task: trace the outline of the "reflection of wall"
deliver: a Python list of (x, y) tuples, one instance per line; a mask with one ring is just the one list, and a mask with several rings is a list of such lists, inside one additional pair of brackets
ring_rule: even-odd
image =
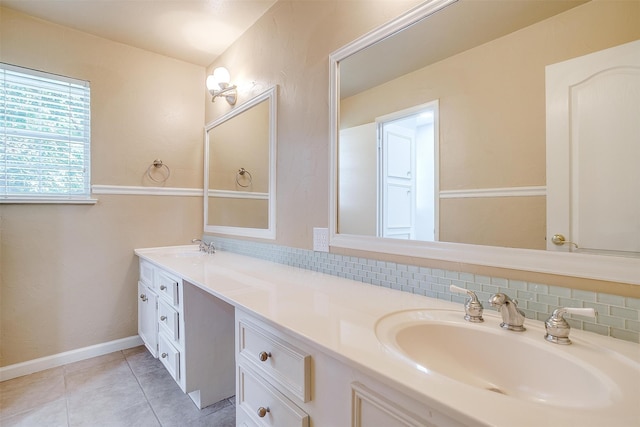
[[(264, 101), (259, 104), (224, 122), (209, 131), (210, 152), (209, 157), (209, 189), (222, 190), (262, 192), (267, 193), (269, 184), (269, 101)], [(244, 168), (250, 172), (252, 177), (251, 185), (245, 188), (236, 184), (236, 174), (240, 168)], [(240, 179), (240, 184), (247, 185), (248, 183)]]
[(343, 233), (362, 235), (376, 235), (377, 231), (376, 215), (377, 209), (377, 195), (376, 191), (377, 173), (377, 149), (376, 126), (374, 122), (352, 128), (341, 130), (340, 135), (339, 156), (340, 161), (339, 174), (338, 204), (339, 208), (338, 223), (338, 232)]
[(440, 234), (440, 241), (476, 244), (518, 248), (545, 249), (547, 244), (544, 238), (546, 231), (546, 224), (545, 220), (546, 206), (544, 197), (519, 197), (515, 203), (512, 197), (467, 198), (457, 199), (440, 199), (440, 206), (441, 219)]
[[(202, 197), (96, 195), (97, 205), (0, 205), (0, 294), (0, 365), (4, 366), (122, 338), (137, 335), (137, 260), (133, 248), (185, 244), (202, 233)], [(167, 187), (202, 188), (202, 130), (204, 111), (204, 68), (55, 25), (0, 7), (0, 61), (91, 80), (92, 184), (136, 186), (154, 184), (144, 180), (144, 173), (154, 159), (160, 158), (172, 168)]]
[(268, 200), (243, 199), (218, 197), (214, 198), (210, 197), (208, 208), (208, 224), (218, 226), (241, 227), (265, 229), (268, 228)]
[[(544, 67), (555, 62), (603, 49), (640, 38), (639, 14), (640, 2), (592, 2), (497, 40), (409, 74), (391, 82), (341, 101), (341, 126), (349, 127), (368, 122), (376, 117), (436, 99), (440, 99), (440, 189), (444, 191), (465, 189), (545, 186), (545, 122)], [(477, 234), (467, 239), (453, 229), (476, 230), (489, 227), (469, 206), (488, 212), (498, 201), (489, 198), (470, 201), (466, 199), (447, 199), (445, 206), (456, 213), (455, 224), (442, 207), (440, 219), (441, 240), (449, 241), (446, 236), (457, 236), (450, 241), (467, 241), (471, 243), (492, 244), (493, 239), (480, 240)], [(508, 212), (528, 210), (530, 201), (520, 197), (511, 197), (500, 200), (501, 209), (496, 210), (496, 228), (488, 229), (487, 236), (502, 232), (503, 224), (511, 223), (516, 228), (520, 218), (510, 216)], [(544, 200), (533, 202), (532, 211), (542, 216), (527, 228), (531, 234), (523, 238), (522, 243), (512, 242), (507, 246), (544, 248), (545, 224), (545, 210), (540, 208)]]

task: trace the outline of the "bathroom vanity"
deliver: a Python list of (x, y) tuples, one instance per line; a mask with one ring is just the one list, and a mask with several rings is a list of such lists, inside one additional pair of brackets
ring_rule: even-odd
[(182, 390), (189, 395), (196, 405), (200, 409), (235, 394), (235, 365), (233, 353), (228, 350), (234, 347), (234, 310), (232, 306), (184, 280), (181, 276), (171, 272), (145, 259), (141, 259), (138, 288), (139, 326), (139, 334), (151, 354), (159, 359)]
[[(640, 345), (580, 331), (572, 331), (573, 345), (562, 346), (544, 341), (544, 324), (527, 318), (524, 333), (501, 330), (499, 316), (486, 307), (483, 324), (465, 322), (463, 306), (226, 252), (204, 254), (195, 246), (137, 249), (140, 264), (140, 315), (140, 334), (152, 353), (157, 354), (174, 378), (200, 408), (236, 393), (238, 426), (350, 426), (354, 427), (443, 426), (637, 425), (640, 418)], [(438, 367), (418, 358), (423, 353), (435, 358), (444, 355)], [(434, 325), (451, 333), (431, 334)], [(154, 297), (158, 301), (154, 322), (151, 318)], [(428, 349), (441, 348), (440, 355)], [(491, 385), (485, 379), (497, 379)]]

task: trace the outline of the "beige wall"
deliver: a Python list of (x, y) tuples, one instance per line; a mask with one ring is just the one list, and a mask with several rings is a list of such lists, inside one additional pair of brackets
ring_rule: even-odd
[[(202, 232), (202, 198), (147, 196), (100, 196), (96, 206), (0, 206), (1, 360), (3, 366), (136, 334), (136, 261), (131, 250), (136, 247), (182, 244)], [(0, 60), (92, 80), (93, 105), (93, 184), (130, 185), (149, 185), (142, 175), (153, 159), (160, 158), (171, 167), (172, 175), (167, 187), (202, 188), (202, 126), (231, 108), (224, 102), (211, 103), (204, 89), (205, 72), (202, 68), (53, 25), (2, 9)], [(419, 2), (419, 0), (378, 2), (324, 1), (280, 1), (214, 64), (228, 67), (235, 83), (255, 82), (255, 86), (241, 87), (239, 104), (273, 84), (279, 84), (277, 244), (309, 249), (312, 245), (312, 228), (328, 226), (329, 128), (328, 123), (328, 54)], [(620, 285), (496, 269), (441, 263), (446, 268), (562, 285), (638, 295), (635, 286)], [(394, 261), (427, 264), (431, 261), (391, 256)], [(389, 256), (361, 253), (377, 259)]]
[[(137, 334), (137, 261), (133, 248), (187, 243), (202, 232), (202, 197), (96, 195), (97, 205), (0, 205), (0, 365), (4, 366)], [(164, 185), (168, 187), (202, 188), (202, 126), (204, 122), (204, 68), (85, 34), (0, 8), (0, 61), (89, 80), (92, 94), (92, 185), (150, 186), (155, 183), (145, 178), (145, 171), (154, 159), (161, 158), (171, 169), (171, 177)]]

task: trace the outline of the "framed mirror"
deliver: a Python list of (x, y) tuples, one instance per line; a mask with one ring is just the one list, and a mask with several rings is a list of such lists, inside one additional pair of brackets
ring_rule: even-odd
[[(331, 157), (331, 191), (330, 244), (336, 247), (628, 283), (640, 284), (640, 237), (630, 237), (624, 251), (610, 250), (586, 252), (574, 226), (550, 231), (548, 225), (568, 222), (548, 220), (559, 211), (548, 205), (550, 175), (559, 170), (564, 176), (577, 169), (576, 165), (558, 164), (554, 157), (549, 165), (547, 142), (552, 112), (547, 106), (547, 69), (571, 60), (628, 44), (640, 39), (640, 7), (637, 2), (500, 0), (430, 0), (330, 55)], [(628, 197), (619, 203), (629, 207), (630, 222), (621, 227), (616, 218), (603, 226), (638, 233), (638, 210)], [(639, 161), (640, 132), (631, 127), (632, 150), (618, 155)], [(629, 179), (629, 187), (619, 194), (640, 194), (638, 180)], [(557, 233), (566, 237), (564, 242), (550, 243)], [(612, 172), (612, 168), (599, 167), (599, 172)]]
[(205, 125), (204, 216), (204, 231), (239, 236), (275, 239), (276, 205), (275, 199), (276, 179), (276, 154), (277, 86), (274, 86), (219, 118)]

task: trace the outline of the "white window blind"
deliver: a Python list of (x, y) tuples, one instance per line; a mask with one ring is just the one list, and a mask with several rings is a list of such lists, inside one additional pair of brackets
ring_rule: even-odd
[(89, 199), (90, 193), (90, 91), (89, 82), (51, 74), (0, 63), (0, 202), (60, 201)]

